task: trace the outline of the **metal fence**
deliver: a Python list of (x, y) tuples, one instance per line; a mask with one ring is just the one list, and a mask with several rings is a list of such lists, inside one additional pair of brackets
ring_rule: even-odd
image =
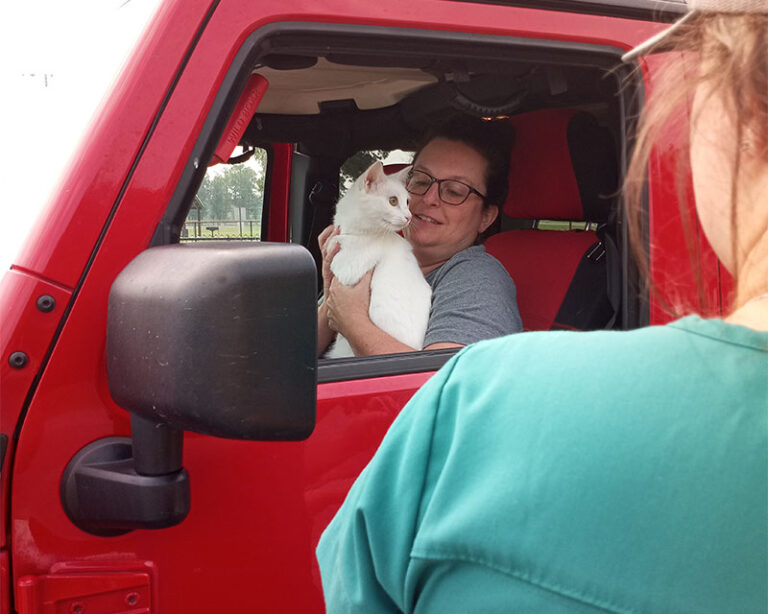
[(187, 220), (182, 228), (180, 240), (184, 242), (219, 240), (260, 240), (261, 226), (260, 220), (203, 220)]

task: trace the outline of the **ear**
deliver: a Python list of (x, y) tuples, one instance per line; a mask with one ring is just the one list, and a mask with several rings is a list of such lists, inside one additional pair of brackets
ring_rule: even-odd
[(363, 184), (366, 191), (370, 191), (372, 186), (384, 180), (386, 176), (383, 170), (383, 166), (380, 161), (376, 161), (365, 171)]
[(408, 175), (412, 169), (412, 165), (409, 165), (401, 170), (388, 176), (392, 179), (394, 179), (404, 185), (405, 185)]
[(481, 212), (481, 222), (478, 233), (479, 234), (483, 232), (494, 222), (498, 215), (499, 211), (499, 207), (494, 205), (490, 205), (483, 208)]

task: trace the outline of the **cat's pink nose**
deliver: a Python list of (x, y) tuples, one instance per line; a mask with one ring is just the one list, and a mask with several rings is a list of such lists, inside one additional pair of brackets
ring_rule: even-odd
[(412, 215), (410, 214), (406, 214), (405, 217), (406, 224), (409, 223), (412, 217)]

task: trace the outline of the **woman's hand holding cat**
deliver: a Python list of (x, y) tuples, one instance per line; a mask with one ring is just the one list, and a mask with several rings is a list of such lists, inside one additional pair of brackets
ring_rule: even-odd
[(339, 234), (340, 228), (330, 225), (322, 231), (318, 238), (318, 243), (322, 259), (322, 266), (321, 271), (323, 279), (323, 301), (318, 310), (318, 338), (317, 342), (318, 352), (318, 357), (324, 353), (335, 337), (335, 332), (330, 329), (328, 319), (327, 299), (329, 295), (330, 285), (333, 278), (333, 274), (331, 270), (331, 262), (341, 247), (337, 241), (330, 253), (326, 253), (327, 242), (331, 237)]
[(318, 238), (318, 242), (322, 258), (323, 296), (328, 297), (330, 285), (333, 278), (333, 274), (331, 270), (331, 263), (334, 257), (340, 250), (340, 245), (337, 240), (328, 253), (326, 253), (326, 249), (328, 242), (331, 238), (340, 234), (341, 228), (330, 225), (321, 232)]
[(370, 324), (369, 312), (371, 279), (374, 271), (370, 269), (355, 286), (347, 286), (343, 284), (334, 277), (331, 281), (325, 302), (327, 309), (328, 324), (331, 330), (340, 333), (349, 339), (353, 339), (358, 328)]

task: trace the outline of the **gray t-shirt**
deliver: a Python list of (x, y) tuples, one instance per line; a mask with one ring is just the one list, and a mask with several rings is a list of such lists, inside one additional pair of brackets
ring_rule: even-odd
[(433, 291), (432, 303), (427, 331), (424, 343), (425, 347), (435, 343), (448, 342), (466, 345), (482, 340), (522, 331), (522, 324), (516, 301), (516, 292), (513, 280), (500, 262), (487, 253), (483, 245), (468, 247), (425, 276)]

